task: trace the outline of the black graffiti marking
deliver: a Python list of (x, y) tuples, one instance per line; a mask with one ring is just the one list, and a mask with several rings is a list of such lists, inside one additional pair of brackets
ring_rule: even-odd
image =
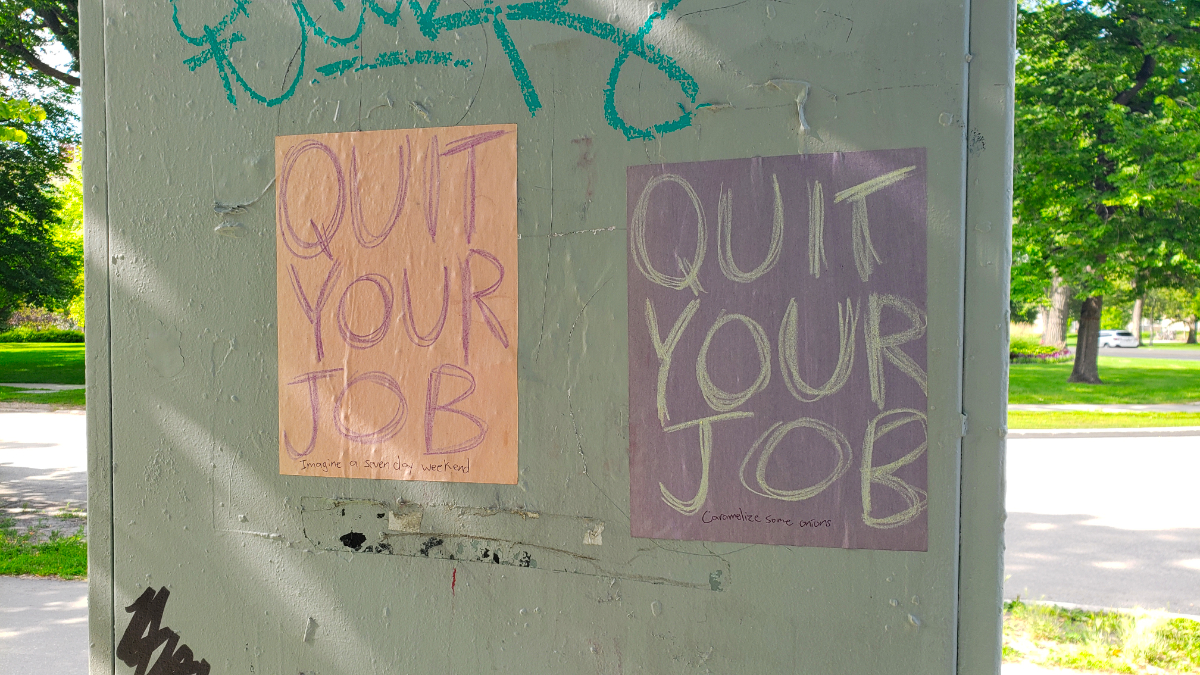
[[(209, 675), (210, 665), (206, 660), (194, 661), (192, 650), (186, 645), (177, 646), (180, 636), (168, 627), (160, 626), (170, 592), (165, 586), (156, 592), (149, 586), (135, 602), (124, 609), (133, 615), (117, 647), (116, 656), (127, 665), (134, 668), (134, 675)], [(165, 644), (161, 654), (151, 669), (150, 661), (157, 649)]]
[(431, 537), (425, 541), (419, 551), (421, 556), (428, 557), (431, 549), (441, 546), (444, 542), (443, 539), (436, 537)]
[(345, 547), (358, 551), (366, 541), (366, 537), (364, 534), (356, 532), (350, 532), (340, 537), (340, 541)]

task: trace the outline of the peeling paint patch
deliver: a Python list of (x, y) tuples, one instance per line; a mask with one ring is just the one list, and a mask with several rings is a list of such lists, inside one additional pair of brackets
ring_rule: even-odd
[[(381, 554), (417, 560), (438, 560), (544, 570), (702, 590), (727, 590), (729, 563), (722, 555), (683, 555), (661, 547), (646, 547), (642, 541), (618, 534), (603, 543), (604, 522), (592, 518), (549, 514), (513, 508), (495, 508), (354, 499), (302, 497), (300, 507), (305, 537), (315, 550), (338, 553)], [(451, 586), (456, 584), (456, 572), (452, 571)], [(714, 564), (721, 566), (714, 578)]]
[(394, 511), (388, 511), (387, 515), (388, 519), (388, 530), (394, 532), (403, 532), (414, 533), (420, 531), (423, 514), (423, 509), (416, 505), (409, 505), (402, 511), (398, 513)]
[(242, 223), (236, 222), (223, 222), (214, 227), (215, 234), (229, 237), (240, 238), (246, 236), (246, 228)]
[(983, 152), (986, 148), (986, 141), (984, 135), (976, 128), (972, 128), (970, 134), (968, 145), (968, 152), (970, 156), (977, 156)]
[[(249, 201), (234, 203), (225, 203), (218, 201), (214, 201), (214, 212), (218, 215), (225, 215), (241, 213), (247, 211), (249, 207), (262, 199), (276, 182), (273, 176), (258, 195)], [(215, 174), (215, 166), (213, 170)]]
[(429, 554), (432, 549), (441, 546), (444, 542), (443, 538), (436, 537), (429, 537), (422, 545), (419, 551), (419, 554), (424, 557), (429, 557)]
[(602, 533), (603, 533), (605, 527), (605, 523), (596, 523), (595, 525), (587, 530), (584, 535), (583, 542), (586, 545), (590, 545), (599, 546), (603, 545)]
[(184, 359), (181, 349), (181, 332), (173, 326), (166, 326), (160, 321), (156, 321), (152, 326), (144, 342), (147, 359), (152, 369), (162, 377), (170, 379), (179, 374), (184, 369)]

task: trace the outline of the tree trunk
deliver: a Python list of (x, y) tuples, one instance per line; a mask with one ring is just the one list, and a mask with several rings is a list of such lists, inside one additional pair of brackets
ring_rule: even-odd
[(1196, 317), (1192, 317), (1189, 328), (1187, 339), (1187, 344), (1197, 344), (1197, 332), (1200, 327), (1200, 318)]
[(1084, 299), (1081, 311), (1073, 369), (1067, 382), (1095, 384), (1101, 384), (1098, 372), (1098, 356), (1100, 323), (1103, 301), (1102, 296), (1093, 296)]
[(1142, 347), (1141, 329), (1143, 314), (1143, 307), (1144, 301), (1142, 297), (1138, 297), (1135, 301), (1133, 308), (1133, 314), (1132, 321), (1134, 334), (1137, 338), (1137, 345)]
[(1066, 335), (1070, 312), (1071, 290), (1060, 277), (1055, 276), (1052, 281), (1051, 300), (1051, 306), (1046, 315), (1046, 320), (1041, 341), (1042, 345), (1061, 347), (1065, 346)]

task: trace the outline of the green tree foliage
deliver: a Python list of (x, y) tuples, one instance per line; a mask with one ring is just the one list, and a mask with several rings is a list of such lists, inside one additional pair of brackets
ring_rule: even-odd
[(1200, 95), (1195, 72), (1200, 63), (1200, 0), (1073, 0), (1061, 3), (1045, 2), (1019, 9), (1016, 84), (1016, 134), (1014, 256), (1017, 277), (1041, 279), (1046, 286), (1053, 272), (1063, 277), (1083, 300), (1078, 348), (1071, 380), (1099, 383), (1095, 344), (1105, 296), (1132, 284), (1141, 289), (1178, 285), (1200, 273), (1200, 189)]
[(1045, 265), (1030, 265), (1027, 257), (1023, 260), (1014, 256), (1010, 287), (1010, 320), (1019, 323), (1033, 323), (1039, 310), (1046, 306), (1047, 288), (1050, 283), (1044, 272)]
[(5, 141), (24, 143), (28, 140), (28, 136), (24, 130), (14, 125), (16, 123), (33, 123), (45, 121), (45, 112), (39, 105), (23, 99), (0, 99), (0, 119), (12, 121), (7, 124), (0, 125), (0, 142)]
[(1186, 342), (1189, 344), (1197, 344), (1200, 330), (1200, 289), (1193, 289), (1191, 298), (1186, 306), (1184, 315), (1187, 319), (1189, 323), (1189, 327)]
[(62, 189), (54, 182), (65, 174), (78, 140), (73, 114), (64, 107), (65, 97), (61, 92), (51, 92), (38, 102), (45, 114), (44, 119), (30, 122), (17, 119), (0, 120), (0, 124), (18, 129), (26, 135), (26, 142), (0, 142), (0, 322), (21, 304), (32, 304), (54, 309), (62, 309), (77, 293), (82, 251), (64, 231)]
[(1156, 289), (1149, 292), (1145, 299), (1145, 315), (1152, 322), (1153, 330), (1157, 330), (1163, 320), (1178, 321), (1194, 324), (1200, 304), (1200, 295), (1195, 287), (1187, 288)]
[[(74, 0), (0, 0), (0, 71), (21, 82), (44, 86), (60, 82), (73, 87), (79, 86), (79, 54), (78, 3)], [(60, 46), (72, 57), (69, 67), (61, 69), (47, 62), (45, 50)]]
[(1127, 303), (1118, 304), (1114, 303), (1108, 303), (1103, 307), (1101, 319), (1101, 329), (1108, 330), (1120, 330), (1126, 328), (1131, 318), (1131, 305)]
[[(72, 162), (65, 177), (58, 181), (60, 207), (58, 211), (58, 221), (54, 236), (55, 242), (74, 259), (79, 261), (83, 261), (83, 195), (80, 157), (76, 156)], [(84, 301), (84, 269), (80, 263), (73, 285), (73, 294), (65, 307), (67, 314), (82, 328), (85, 324)]]
[(61, 311), (71, 304), (81, 305), (82, 230), (76, 193), (81, 192), (66, 168), (78, 142), (75, 117), (67, 108), (77, 94), (79, 64), (78, 4), (76, 0), (0, 0), (0, 116), (0, 320), (6, 319), (16, 307), (27, 304)]

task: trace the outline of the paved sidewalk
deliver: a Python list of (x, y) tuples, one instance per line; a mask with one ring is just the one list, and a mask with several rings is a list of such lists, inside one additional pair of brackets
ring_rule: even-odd
[(1085, 411), (1108, 412), (1193, 412), (1200, 413), (1200, 402), (1172, 404), (1008, 404), (1008, 410), (1037, 411)]
[(0, 383), (0, 387), (7, 387), (19, 389), (24, 392), (35, 393), (39, 393), (68, 390), (84, 389), (87, 385), (77, 384), (48, 384), (26, 383)]
[(37, 529), (40, 538), (56, 530), (65, 535), (73, 534), (86, 522), (80, 517), (63, 519), (58, 517), (68, 505), (72, 511), (87, 512), (87, 473), (86, 418), (83, 410), (40, 411), (36, 412), (0, 410), (0, 517), (13, 517), (19, 530)]
[[(34, 528), (42, 539), (53, 529), (70, 535), (86, 522), (81, 518), (63, 519), (55, 516), (69, 504), (72, 510), (87, 511), (86, 418), (83, 410), (36, 411), (0, 409), (0, 517), (15, 517), (20, 530)], [(50, 579), (0, 577), (0, 675), (87, 675), (88, 634), (87, 582)], [(29, 385), (38, 388), (59, 385)]]
[(1010, 429), (1007, 433), (1007, 439), (1052, 438), (1156, 438), (1194, 436), (1200, 436), (1200, 426), (1190, 426), (1187, 427), (1109, 428), (1075, 429)]
[(88, 663), (87, 581), (0, 577), (0, 673), (15, 675), (87, 675)]

